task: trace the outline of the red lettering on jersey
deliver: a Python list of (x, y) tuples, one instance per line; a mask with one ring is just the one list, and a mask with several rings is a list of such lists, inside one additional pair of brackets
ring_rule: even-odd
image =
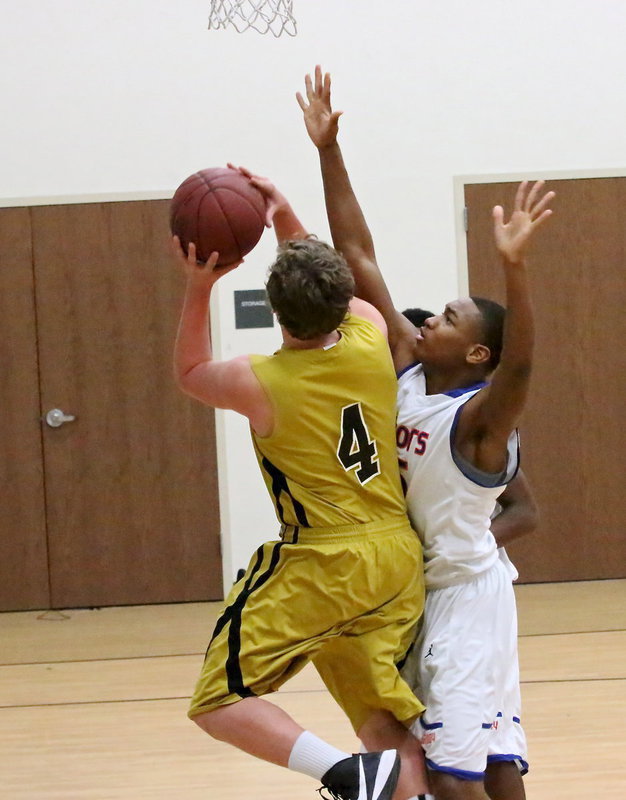
[(427, 441), (429, 437), (429, 433), (414, 428), (410, 429), (405, 426), (401, 425), (397, 427), (396, 438), (398, 448), (408, 452), (412, 449), (414, 454), (421, 455), (425, 453)]
[(426, 444), (429, 437), (429, 433), (424, 431), (419, 431), (418, 433), (417, 440), (418, 444), (414, 451), (417, 455), (423, 455), (426, 449)]
[(396, 433), (396, 437), (397, 447), (401, 449), (407, 449), (407, 443), (410, 439), (409, 429), (402, 425), (397, 427)]

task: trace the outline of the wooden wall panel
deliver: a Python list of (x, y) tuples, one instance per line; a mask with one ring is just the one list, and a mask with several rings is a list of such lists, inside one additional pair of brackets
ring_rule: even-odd
[(181, 395), (172, 378), (172, 350), (185, 280), (171, 265), (167, 252), (167, 201), (131, 202), (49, 206), (33, 208), (33, 243), (39, 320), (42, 403), (45, 410), (56, 406), (77, 419), (57, 429), (44, 428), (44, 446), (52, 599), (53, 607), (90, 606), (215, 599), (222, 596), (214, 421), (213, 412)]
[(48, 605), (49, 597), (41, 439), (35, 305), (34, 307), (30, 217), (28, 208), (2, 208), (0, 214), (0, 484), (0, 610), (41, 608)]
[[(623, 480), (625, 471), (624, 399), (626, 395), (626, 329), (624, 310), (626, 303), (626, 179), (622, 178), (549, 181), (557, 193), (554, 215), (539, 236), (530, 259), (537, 332), (534, 370), (529, 403), (521, 426), (523, 467), (531, 481), (540, 504), (542, 519), (539, 532), (507, 548), (519, 568), (522, 582), (624, 577), (626, 573), (626, 538), (623, 531), (626, 508)], [(503, 299), (503, 282), (493, 242), (491, 208), (499, 202), (510, 212), (516, 183), (467, 185), (465, 191), (469, 228), (467, 237), (470, 293)]]

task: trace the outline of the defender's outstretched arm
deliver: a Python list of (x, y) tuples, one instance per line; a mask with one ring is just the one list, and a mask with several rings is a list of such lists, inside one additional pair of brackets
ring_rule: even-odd
[(323, 77), (321, 68), (317, 65), (313, 80), (309, 74), (305, 78), (305, 88), (306, 100), (299, 91), (296, 96), (303, 113), (308, 134), (318, 150), (324, 187), (325, 201), (333, 244), (345, 257), (355, 277), (357, 296), (371, 303), (381, 312), (387, 325), (390, 346), (398, 369), (413, 361), (411, 350), (415, 334), (412, 326), (394, 306), (387, 287), (377, 263), (373, 241), (361, 208), (352, 188), (337, 139), (339, 118), (343, 112), (331, 110), (331, 80), (328, 72)]

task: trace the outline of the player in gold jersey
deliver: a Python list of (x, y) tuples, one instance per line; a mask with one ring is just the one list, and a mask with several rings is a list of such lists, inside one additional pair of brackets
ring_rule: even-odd
[[(209, 299), (214, 282), (237, 265), (218, 267), (215, 252), (204, 265), (197, 264), (193, 244), (186, 258), (175, 239), (175, 255), (187, 275), (187, 287), (175, 349), (175, 372), (181, 389), (209, 406), (233, 409), (248, 417), (257, 458), (280, 524), (280, 540), (267, 542), (256, 551), (244, 576), (233, 586), (214, 631), (188, 714), (203, 730), (258, 757), (315, 777), (339, 800), (405, 800), (427, 790), (418, 744), (406, 728), (424, 709), (397, 670), (411, 643), (424, 602), (422, 551), (406, 515), (396, 454), (395, 433), (396, 380), (382, 316), (370, 305), (353, 297), (354, 281), (344, 259), (328, 245), (309, 236), (285, 199), (268, 180), (247, 174), (266, 196), (268, 215), (281, 245), (267, 281), (267, 293), (282, 330), (283, 347), (271, 356), (246, 356), (220, 362), (213, 359), (209, 330)], [(302, 728), (280, 708), (262, 699), (301, 669), (311, 660), (370, 753), (343, 753)]]

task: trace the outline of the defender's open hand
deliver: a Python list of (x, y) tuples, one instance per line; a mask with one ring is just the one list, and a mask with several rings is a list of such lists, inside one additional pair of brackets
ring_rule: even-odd
[(296, 93), (296, 98), (304, 114), (304, 119), (308, 134), (316, 147), (321, 148), (331, 145), (336, 141), (338, 130), (338, 120), (343, 112), (331, 110), (331, 81), (330, 74), (326, 72), (323, 78), (321, 68), (318, 64), (315, 68), (314, 84), (309, 74), (305, 75), (306, 102), (300, 92)]
[(496, 246), (501, 255), (510, 263), (519, 263), (523, 260), (530, 241), (535, 230), (551, 216), (553, 210), (547, 207), (554, 197), (556, 192), (550, 191), (542, 195), (544, 180), (536, 181), (530, 189), (528, 181), (523, 181), (517, 189), (513, 212), (508, 223), (504, 223), (504, 211), (501, 205), (493, 208), (494, 234)]

